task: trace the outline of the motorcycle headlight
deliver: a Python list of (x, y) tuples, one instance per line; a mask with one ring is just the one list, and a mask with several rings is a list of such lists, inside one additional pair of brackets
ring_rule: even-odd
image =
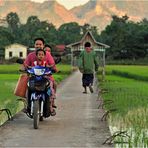
[(39, 76), (44, 74), (45, 70), (46, 69), (34, 69), (34, 71), (35, 75)]

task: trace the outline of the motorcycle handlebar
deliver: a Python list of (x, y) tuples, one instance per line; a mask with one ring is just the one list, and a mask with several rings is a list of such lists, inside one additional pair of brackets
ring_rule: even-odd
[(19, 72), (27, 73), (27, 71), (25, 70), (19, 69)]

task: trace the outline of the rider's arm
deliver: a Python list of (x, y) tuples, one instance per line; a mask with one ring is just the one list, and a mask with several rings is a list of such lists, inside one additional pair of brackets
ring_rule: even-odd
[(50, 65), (47, 64), (46, 67), (50, 68), (54, 67), (54, 64)]
[(31, 52), (33, 53), (29, 53), (24, 62), (23, 65), (25, 69), (27, 68), (31, 68), (32, 66), (32, 64), (35, 60), (35, 56), (36, 58), (35, 52)]
[(57, 72), (57, 70), (54, 59), (53, 58), (49, 52), (46, 52), (46, 59), (47, 65), (48, 65), (53, 68), (54, 71)]

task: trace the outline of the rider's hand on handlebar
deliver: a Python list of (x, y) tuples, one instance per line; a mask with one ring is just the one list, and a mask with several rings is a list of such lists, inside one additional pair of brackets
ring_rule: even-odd
[(31, 66), (27, 66), (28, 69), (31, 69), (33, 67)]
[(53, 68), (54, 65), (46, 65), (47, 68)]
[(54, 69), (54, 64), (52, 65), (46, 65), (46, 67), (50, 68), (53, 74), (54, 73), (56, 72), (56, 69)]
[(24, 69), (19, 69), (19, 73), (20, 72), (26, 73), (26, 70)]

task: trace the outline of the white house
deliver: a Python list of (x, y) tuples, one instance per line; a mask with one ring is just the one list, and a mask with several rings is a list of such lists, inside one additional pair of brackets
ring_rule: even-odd
[(10, 59), (14, 57), (16, 57), (20, 58), (25, 59), (27, 55), (27, 47), (23, 45), (16, 43), (5, 47), (5, 59)]

